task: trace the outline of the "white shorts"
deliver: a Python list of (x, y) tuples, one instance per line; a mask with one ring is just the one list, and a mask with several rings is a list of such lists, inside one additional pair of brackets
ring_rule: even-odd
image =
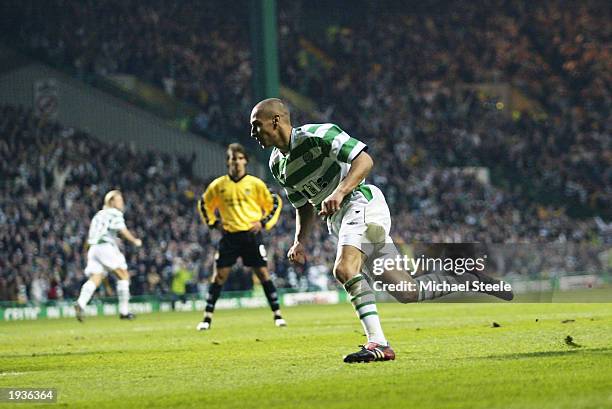
[[(355, 247), (368, 256), (373, 248), (372, 243), (394, 243), (390, 237), (391, 221), (390, 212), (383, 194), (375, 185), (364, 185), (370, 190), (372, 197), (370, 200), (360, 191), (353, 192), (349, 202), (342, 207), (339, 212), (335, 213), (332, 217), (327, 219), (327, 225), (329, 233), (338, 240), (338, 253), (343, 245), (349, 245)], [(373, 224), (379, 226), (374, 238), (371, 234), (366, 234), (367, 227)]]
[(88, 251), (87, 260), (87, 265), (85, 269), (85, 275), (88, 276), (92, 274), (103, 274), (104, 276), (108, 275), (108, 272), (119, 268), (127, 270), (127, 266), (125, 258), (116, 245), (109, 243), (98, 244), (92, 245)]

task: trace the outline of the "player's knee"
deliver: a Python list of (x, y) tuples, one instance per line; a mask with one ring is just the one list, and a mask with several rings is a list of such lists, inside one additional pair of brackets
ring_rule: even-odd
[(257, 268), (253, 270), (255, 274), (261, 283), (269, 280), (270, 279), (270, 275), (266, 268)]
[(213, 275), (212, 280), (215, 284), (222, 285), (227, 281), (229, 275), (229, 271), (225, 271), (224, 269), (216, 271)]
[(96, 288), (101, 284), (103, 277), (103, 275), (101, 274), (91, 274), (89, 278), (89, 281), (93, 282), (95, 284)]
[(223, 276), (219, 274), (215, 274), (212, 279), (212, 280), (215, 284), (222, 285), (226, 282), (227, 278), (227, 276)]
[(115, 272), (119, 280), (128, 280), (130, 279), (128, 271), (124, 269), (116, 269)]
[(336, 278), (339, 282), (344, 283), (347, 281), (359, 272), (359, 266), (345, 260), (341, 259), (335, 264), (334, 268), (333, 273)]

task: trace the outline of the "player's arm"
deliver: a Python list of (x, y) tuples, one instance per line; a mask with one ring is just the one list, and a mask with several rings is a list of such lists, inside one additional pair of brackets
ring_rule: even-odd
[(263, 228), (269, 230), (278, 222), (282, 207), (282, 200), (278, 194), (274, 193), (267, 187), (263, 181), (257, 185), (259, 191), (258, 198), (258, 202), (262, 209), (263, 216), (261, 220), (254, 223), (251, 231), (257, 232)]
[(110, 224), (110, 228), (118, 232), (121, 236), (121, 237), (125, 239), (135, 246), (138, 247), (142, 246), (142, 241), (138, 238), (135, 237), (127, 227), (124, 219), (122, 214), (120, 215), (116, 215), (111, 218)]
[(354, 190), (369, 174), (373, 166), (373, 161), (370, 155), (363, 150), (352, 160), (350, 170), (346, 176), (337, 187), (321, 204), (321, 210), (318, 215), (330, 215), (338, 211), (345, 196)]
[(290, 261), (301, 264), (305, 264), (305, 249), (304, 245), (311, 232), (315, 217), (314, 207), (307, 200), (305, 196), (295, 189), (289, 186), (284, 186), (288, 201), (296, 210), (296, 231), (293, 245), (289, 250), (287, 254)]
[(296, 231), (294, 241), (298, 243), (302, 243), (305, 244), (312, 230), (312, 226), (314, 225), (315, 215), (314, 208), (309, 202), (303, 206), (297, 209), (296, 210)]
[(289, 260), (295, 263), (304, 264), (306, 259), (305, 245), (314, 225), (315, 215), (314, 207), (308, 202), (306, 204), (296, 209), (296, 231), (293, 246), (289, 249), (288, 256)]
[(211, 183), (202, 195), (197, 205), (198, 211), (203, 222), (210, 228), (216, 228), (220, 226), (220, 222), (217, 218), (215, 212), (218, 206), (218, 196), (215, 188), (214, 183)]
[(142, 243), (141, 239), (135, 237), (127, 228), (124, 228), (119, 230), (119, 232), (123, 238), (124, 238), (137, 247), (141, 247)]

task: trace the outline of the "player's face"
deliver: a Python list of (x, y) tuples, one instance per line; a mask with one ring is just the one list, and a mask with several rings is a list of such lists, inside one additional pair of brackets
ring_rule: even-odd
[(122, 196), (123, 195), (115, 195), (113, 199), (113, 207), (117, 208), (118, 210), (123, 211), (124, 209), (124, 200)]
[(244, 155), (244, 154), (237, 152), (228, 151), (228, 159), (227, 163), (229, 171), (232, 175), (243, 175), (246, 171), (247, 160)]
[(272, 146), (273, 137), (273, 133), (275, 128), (273, 118), (266, 119), (262, 119), (256, 110), (254, 110), (251, 115), (251, 137), (255, 139), (263, 149)]

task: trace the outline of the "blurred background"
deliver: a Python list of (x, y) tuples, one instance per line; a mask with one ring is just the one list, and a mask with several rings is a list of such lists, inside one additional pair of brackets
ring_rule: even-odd
[[(237, 140), (254, 154), (248, 170), (280, 191), (267, 170), (267, 154), (249, 139), (249, 115), (253, 104), (263, 97), (280, 96), (291, 105), (293, 124), (331, 122), (368, 144), (376, 165), (368, 181), (382, 188), (391, 209), (394, 239), (405, 247), (417, 242), (522, 244), (520, 252), (513, 252), (499, 273), (527, 280), (584, 274), (610, 280), (611, 265), (612, 154), (611, 147), (612, 64), (610, 3), (603, 0), (533, 2), (516, 0), (398, 1), (148, 0), (2, 0), (0, 10), (0, 301), (31, 305), (75, 298), (84, 279), (84, 243), (92, 216), (101, 208), (104, 192), (119, 187), (127, 198), (126, 223), (144, 242), (142, 249), (124, 248), (132, 276), (131, 294), (197, 298), (205, 293), (219, 236), (201, 223), (194, 204), (210, 180), (226, 172), (224, 146)], [(271, 268), (278, 286), (288, 291), (335, 289), (330, 270), (336, 251), (322, 225), (315, 231), (306, 266), (295, 268), (284, 257), (294, 235), (294, 211), (287, 203), (280, 222), (266, 237)], [(238, 265), (225, 290), (251, 290), (254, 279)], [(101, 287), (99, 296), (112, 296), (112, 286)]]

